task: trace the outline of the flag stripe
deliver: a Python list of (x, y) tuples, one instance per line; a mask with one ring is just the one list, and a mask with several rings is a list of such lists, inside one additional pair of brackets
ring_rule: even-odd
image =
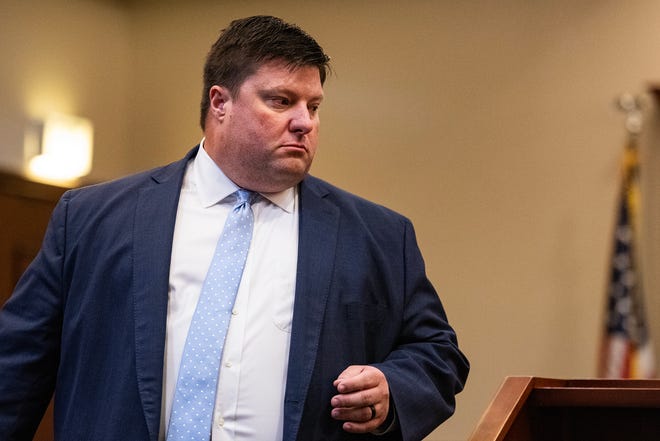
[(622, 187), (619, 201), (618, 214), (614, 237), (609, 283), (607, 295), (607, 312), (599, 366), (599, 376), (610, 378), (650, 378), (655, 376), (655, 359), (648, 331), (643, 301), (642, 276), (637, 256), (638, 251), (636, 245), (639, 241), (637, 227), (640, 208), (640, 192), (638, 174), (637, 145), (635, 135), (631, 135), (624, 157)]

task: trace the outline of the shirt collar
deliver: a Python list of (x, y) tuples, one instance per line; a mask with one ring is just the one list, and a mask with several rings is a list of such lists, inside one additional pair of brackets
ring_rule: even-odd
[[(204, 149), (204, 139), (201, 140), (199, 150), (192, 164), (194, 180), (199, 197), (203, 207), (207, 208), (221, 201), (239, 189), (239, 187), (226, 176)], [(282, 191), (273, 193), (259, 193), (265, 198), (288, 213), (293, 212), (296, 192), (295, 187), (291, 187)]]

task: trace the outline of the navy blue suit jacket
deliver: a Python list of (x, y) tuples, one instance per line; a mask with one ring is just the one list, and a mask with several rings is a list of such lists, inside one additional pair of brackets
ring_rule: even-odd
[[(198, 151), (194, 149), (182, 160), (158, 169), (103, 184), (66, 192), (54, 211), (40, 252), (19, 282), (14, 293), (0, 313), (0, 440), (29, 440), (55, 389), (55, 440), (157, 441), (159, 429), (169, 268), (174, 225), (185, 164)], [(336, 392), (331, 382), (350, 364), (372, 364), (385, 372), (398, 417), (398, 429), (379, 439), (421, 440), (454, 411), (454, 395), (462, 389), (468, 370), (467, 361), (458, 349), (455, 334), (447, 322), (441, 303), (427, 278), (412, 226), (406, 218), (309, 176), (300, 185), (300, 221), (298, 266), (284, 420), (284, 441), (371, 439), (371, 435), (352, 435), (342, 431), (341, 424), (330, 417), (330, 399)]]

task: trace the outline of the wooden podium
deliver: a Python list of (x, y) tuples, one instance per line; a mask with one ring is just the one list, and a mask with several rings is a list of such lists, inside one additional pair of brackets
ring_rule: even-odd
[(660, 380), (567, 380), (532, 377), (507, 377), (480, 420), (468, 441), (660, 441)]

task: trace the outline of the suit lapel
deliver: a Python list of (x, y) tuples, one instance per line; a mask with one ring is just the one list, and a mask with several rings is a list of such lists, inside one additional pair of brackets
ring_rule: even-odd
[[(136, 367), (139, 393), (151, 441), (158, 440), (162, 394), (164, 344), (166, 327), (169, 274), (173, 233), (180, 190), (186, 163), (197, 153), (195, 148), (182, 160), (152, 175), (152, 182), (140, 191), (137, 202), (134, 231), (133, 280)], [(294, 312), (284, 411), (284, 441), (295, 441), (318, 350), (319, 338), (329, 292), (339, 224), (339, 208), (326, 198), (327, 192), (317, 180), (308, 177), (300, 186), (300, 215), (298, 259)]]
[(158, 438), (161, 408), (163, 363), (172, 239), (181, 185), (187, 161), (196, 153), (196, 148), (182, 160), (155, 172), (151, 177), (152, 181), (140, 190), (137, 201), (134, 226), (133, 285), (136, 365), (138, 389), (151, 441)]
[(300, 214), (298, 260), (293, 322), (286, 389), (284, 413), (284, 441), (294, 441), (297, 436), (307, 393), (318, 350), (320, 333), (330, 288), (339, 222), (339, 208), (324, 197), (328, 194), (314, 178), (308, 178), (300, 184)]

